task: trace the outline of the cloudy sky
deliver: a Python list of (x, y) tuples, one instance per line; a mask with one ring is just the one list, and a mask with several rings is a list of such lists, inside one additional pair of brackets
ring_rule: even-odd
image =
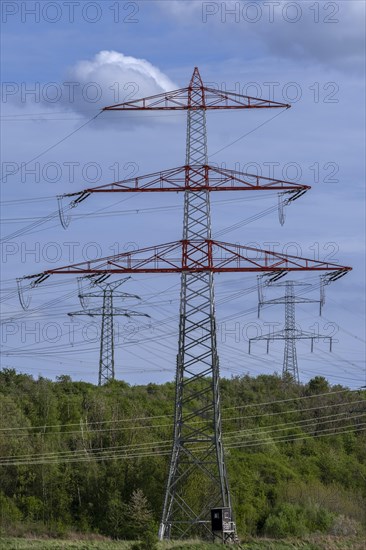
[[(56, 195), (181, 165), (185, 157), (185, 113), (105, 113), (93, 120), (103, 106), (186, 86), (196, 65), (205, 82), (220, 89), (292, 104), (292, 108), (281, 113), (270, 111), (208, 112), (208, 144), (211, 163), (248, 172), (311, 184), (312, 190), (288, 208), (285, 226), (279, 226), (274, 194), (217, 193), (213, 198), (213, 234), (217, 239), (351, 265), (354, 271), (326, 288), (327, 300), (322, 318), (318, 316), (318, 303), (298, 307), (297, 321), (304, 331), (335, 337), (332, 355), (321, 338), (311, 355), (309, 341), (298, 345), (300, 377), (304, 381), (319, 373), (328, 377), (331, 382), (357, 387), (365, 385), (364, 296), (365, 195), (364, 62), (365, 3), (361, 1), (314, 2), (256, 1), (203, 2), (196, 0), (59, 2), (2, 1), (2, 169), (1, 198), (2, 220), (2, 366), (53, 378), (60, 374), (95, 382), (98, 368), (100, 319), (82, 316), (71, 319), (66, 313), (80, 310), (76, 280), (69, 276), (52, 278), (32, 292), (32, 301), (27, 313), (20, 308), (15, 279), (57, 266), (182, 238), (182, 195), (94, 195), (72, 212), (71, 222), (66, 232), (58, 222)], [(127, 307), (150, 315), (130, 322), (119, 316), (117, 323), (116, 376), (132, 384), (171, 380), (174, 374), (178, 324), (179, 278), (173, 275), (135, 276), (124, 285), (124, 291), (139, 295), (142, 301), (130, 300)], [(221, 275), (216, 278), (216, 293), (220, 362), (223, 376), (282, 372), (283, 343), (274, 343), (267, 356), (264, 343), (257, 343), (248, 356), (248, 338), (281, 328), (284, 317), (283, 305), (264, 309), (259, 321), (256, 316), (257, 296), (254, 276)], [(317, 301), (319, 295), (318, 278), (306, 273), (302, 280), (312, 285), (298, 290)], [(267, 290), (267, 300), (280, 295), (280, 289)]]

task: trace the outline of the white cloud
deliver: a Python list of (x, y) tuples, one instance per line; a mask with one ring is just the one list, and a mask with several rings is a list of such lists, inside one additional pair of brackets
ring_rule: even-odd
[(160, 93), (178, 88), (163, 72), (145, 59), (140, 59), (114, 51), (99, 51), (92, 60), (81, 60), (68, 70), (67, 81), (74, 84), (69, 85), (70, 93), (64, 99), (63, 104), (74, 111), (87, 115), (93, 110), (109, 105)]
[[(125, 55), (116, 51), (108, 51), (102, 50), (89, 60), (81, 60), (67, 70), (59, 81), (30, 83), (21, 83), (15, 87), (12, 83), (4, 84), (4, 105), (9, 106), (10, 110), (19, 109), (19, 114), (25, 109), (41, 119), (43, 115), (49, 115), (56, 111), (65, 110), (65, 121), (70, 119), (70, 114), (75, 113), (89, 119), (104, 107), (111, 105), (139, 99), (179, 88), (173, 81), (158, 68), (147, 60)], [(150, 123), (156, 119), (141, 112), (121, 113), (117, 111), (113, 113), (105, 113), (98, 121), (98, 127), (108, 124), (117, 124), (124, 129), (129, 129), (133, 126)], [(28, 88), (35, 91), (27, 92)], [(123, 125), (120, 124), (123, 116)]]

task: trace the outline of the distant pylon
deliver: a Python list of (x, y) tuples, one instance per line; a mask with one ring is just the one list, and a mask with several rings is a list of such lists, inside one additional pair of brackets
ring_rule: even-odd
[[(115, 378), (114, 347), (114, 316), (123, 316), (127, 317), (140, 316), (149, 316), (135, 311), (114, 307), (113, 302), (113, 298), (131, 298), (140, 299), (139, 296), (122, 292), (116, 292), (116, 289), (129, 279), (129, 277), (113, 282), (107, 283), (101, 280), (93, 282), (91, 286), (98, 286), (102, 291), (93, 291), (83, 292), (82, 287), (82, 278), (79, 279), (79, 298), (83, 309), (79, 311), (67, 313), (71, 317), (79, 315), (98, 316), (102, 316), (102, 320), (100, 346), (100, 352), (98, 384), (102, 385)], [(87, 302), (89, 298), (103, 298), (102, 306), (91, 308), (87, 308)]]
[(323, 284), (321, 281), (321, 296), (319, 300), (309, 299), (295, 294), (295, 286), (312, 286), (305, 283), (297, 282), (290, 280), (282, 283), (270, 284), (269, 287), (285, 287), (285, 296), (265, 301), (263, 298), (263, 292), (259, 276), (258, 281), (259, 294), (258, 317), (260, 313), (260, 308), (264, 305), (268, 305), (285, 304), (285, 325), (283, 330), (256, 337), (249, 339), (249, 354), (251, 350), (251, 343), (254, 341), (266, 340), (267, 344), (267, 354), (269, 351), (269, 345), (270, 341), (281, 340), (285, 341), (282, 376), (285, 380), (289, 374), (298, 384), (300, 380), (298, 366), (296, 344), (297, 340), (307, 339), (311, 339), (311, 353), (313, 350), (314, 340), (320, 338), (329, 340), (330, 348), (332, 352), (332, 337), (303, 331), (300, 329), (296, 328), (295, 317), (295, 310), (296, 304), (303, 303), (320, 303), (320, 308), (319, 312), (320, 316), (324, 302), (324, 293)]

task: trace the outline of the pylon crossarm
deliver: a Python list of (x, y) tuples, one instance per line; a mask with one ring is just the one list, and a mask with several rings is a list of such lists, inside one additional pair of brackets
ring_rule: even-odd
[(229, 169), (219, 168), (208, 165), (186, 165), (175, 168), (118, 181), (62, 195), (59, 199), (76, 197), (71, 205), (76, 206), (92, 194), (98, 193), (145, 192), (177, 192), (206, 190), (211, 191), (273, 191), (286, 192), (286, 199), (283, 199), (285, 205), (297, 199), (312, 187), (308, 185), (251, 174)]
[(330, 339), (333, 337), (326, 335), (316, 334), (296, 329), (291, 331), (291, 334), (287, 334), (285, 330), (278, 331), (261, 336), (250, 338), (250, 341), (272, 340), (293, 339)]
[[(148, 314), (136, 312), (137, 311), (131, 311), (126, 309), (114, 308), (110, 311), (110, 315), (117, 316), (123, 316), (128, 317), (139, 316), (150, 317)], [(98, 307), (94, 308), (84, 309), (79, 311), (68, 313), (69, 316), (83, 315), (92, 316), (100, 316), (104, 314), (102, 308)]]
[(130, 317), (144, 317), (151, 318), (151, 316), (150, 315), (145, 313), (141, 313), (137, 311), (125, 310), (118, 308), (113, 308), (113, 315), (120, 315)]
[[(260, 304), (261, 306), (266, 305), (287, 304), (289, 300), (284, 297), (279, 297), (281, 298), (276, 298), (268, 300), (262, 301)], [(319, 303), (320, 300), (310, 299), (303, 297), (298, 296), (294, 296), (291, 300), (292, 303)]]
[(224, 184), (224, 190), (228, 190), (232, 189), (237, 190), (263, 190), (290, 191), (296, 193), (304, 193), (311, 188), (311, 186), (291, 181), (281, 180), (244, 172), (211, 166), (207, 166), (209, 174), (209, 180), (212, 184), (212, 187), (217, 187), (219, 190)]
[[(289, 342), (293, 347), (298, 340), (311, 340), (311, 352), (313, 352), (314, 346), (314, 341), (323, 340), (328, 340), (329, 344), (329, 351), (332, 352), (333, 337), (331, 336), (311, 333), (297, 330), (291, 330), (290, 333), (284, 329), (284, 330), (274, 333), (256, 337), (249, 339), (249, 348), (248, 353), (251, 354), (251, 346), (252, 342), (257, 341), (267, 341), (267, 354), (269, 351), (269, 343), (278, 340), (283, 340), (287, 343)], [(297, 369), (296, 367), (293, 374), (296, 379), (299, 380)], [(287, 372), (287, 369), (284, 369), (284, 372)]]
[(226, 272), (249, 272), (278, 273), (294, 271), (326, 271), (329, 280), (335, 280), (347, 273), (352, 268), (328, 262), (315, 260), (292, 255), (287, 255), (266, 250), (211, 240), (188, 241), (182, 240), (128, 252), (95, 260), (73, 264), (44, 271), (35, 275), (26, 276), (22, 279), (33, 279), (32, 285), (36, 286), (52, 274), (77, 274), (81, 275), (145, 273), (188, 273), (211, 272), (221, 273)]
[(158, 110), (193, 110), (202, 109), (207, 110), (230, 109), (272, 108), (276, 108), (289, 109), (291, 105), (255, 97), (247, 96), (230, 92), (224, 92), (203, 86), (200, 90), (202, 97), (201, 103), (189, 103), (190, 92), (198, 88), (183, 88), (170, 92), (163, 93), (119, 104), (110, 105), (103, 108), (102, 111)]
[(208, 87), (203, 87), (205, 98), (206, 108), (213, 109), (232, 109), (255, 108), (279, 108), (288, 109), (292, 105), (265, 99), (229, 92), (223, 91)]
[(135, 110), (166, 110), (229, 109), (270, 108), (279, 108), (288, 109), (291, 105), (261, 98), (257, 98), (204, 86), (197, 67), (195, 67), (189, 86), (175, 90), (164, 92), (143, 98), (104, 107), (102, 111), (113, 111), (120, 110), (124, 111)]
[[(137, 295), (127, 293), (117, 292), (113, 292), (113, 297), (116, 298), (120, 298), (124, 299), (131, 298), (141, 300), (141, 297)], [(96, 293), (91, 292), (91, 293), (88, 292), (83, 294), (83, 298), (95, 298), (102, 297), (102, 292)]]
[(68, 313), (68, 317), (69, 315), (70, 317), (84, 315), (94, 317), (92, 316), (97, 316), (102, 315), (102, 313), (101, 308), (86, 308), (84, 309), (79, 311), (71, 312)]
[(112, 111), (121, 110), (125, 111), (134, 110), (187, 110), (188, 94), (188, 88), (181, 88), (173, 91), (149, 96), (144, 98), (126, 102), (103, 107), (102, 111)]

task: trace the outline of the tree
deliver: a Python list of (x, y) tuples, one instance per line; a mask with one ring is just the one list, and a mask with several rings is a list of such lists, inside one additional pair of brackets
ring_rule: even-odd
[(122, 501), (120, 495), (116, 491), (109, 500), (108, 503), (108, 509), (106, 527), (106, 533), (110, 536), (115, 539), (124, 538), (126, 534), (125, 523), (126, 523), (127, 509), (126, 505)]
[(325, 378), (321, 376), (315, 376), (314, 378), (309, 381), (308, 386), (309, 394), (311, 395), (316, 394), (320, 394), (328, 392), (330, 389), (329, 384)]
[(131, 524), (135, 526), (135, 530), (140, 533), (150, 525), (153, 521), (153, 515), (151, 510), (147, 499), (141, 489), (138, 489), (133, 491), (129, 504), (128, 509), (128, 513), (129, 519)]
[(153, 515), (148, 501), (141, 488), (133, 491), (128, 508), (128, 517), (129, 535), (131, 539), (138, 539), (139, 543), (134, 544), (132, 548), (134, 550), (154, 550), (157, 544), (156, 527), (153, 520)]

